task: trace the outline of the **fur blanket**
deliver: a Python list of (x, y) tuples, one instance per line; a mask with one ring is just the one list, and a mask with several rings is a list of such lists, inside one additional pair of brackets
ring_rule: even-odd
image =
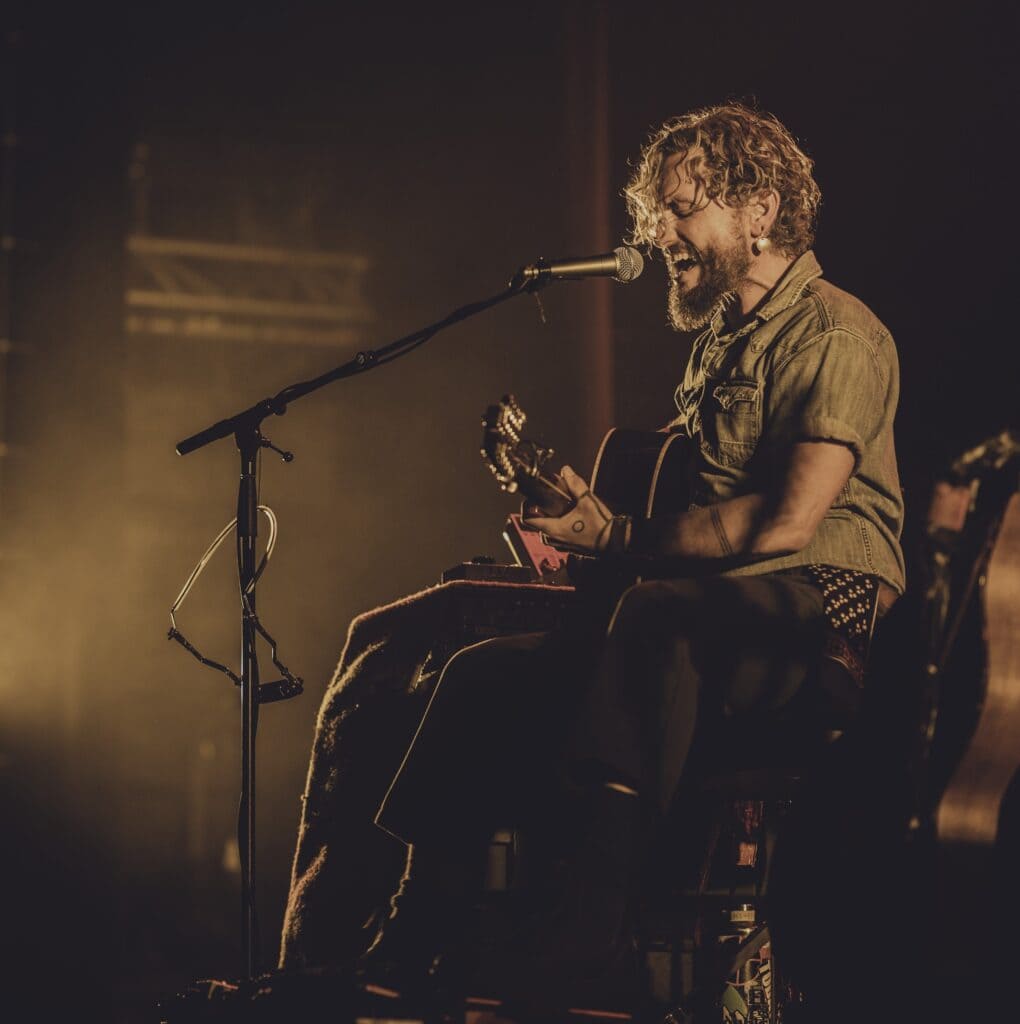
[(549, 629), (559, 621), (573, 594), (570, 588), (496, 582), (459, 581), (442, 584), (354, 618), (344, 648), (319, 710), (304, 797), (278, 963), (284, 968), (341, 966), (362, 953), (374, 936), (374, 925), (400, 878), (407, 852), (403, 844), (374, 825), (375, 814), (414, 734), (443, 665), (456, 650), (492, 636)]

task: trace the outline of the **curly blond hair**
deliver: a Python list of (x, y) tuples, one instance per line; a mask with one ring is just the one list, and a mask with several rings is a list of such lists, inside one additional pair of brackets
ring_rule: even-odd
[(632, 222), (628, 243), (650, 249), (654, 246), (663, 210), (660, 193), (662, 167), (667, 158), (675, 154), (692, 154), (685, 162), (694, 180), (700, 184), (709, 200), (718, 198), (729, 206), (743, 206), (759, 193), (774, 189), (780, 197), (779, 212), (768, 235), (775, 249), (792, 258), (800, 255), (812, 246), (821, 192), (812, 175), (813, 161), (803, 152), (786, 128), (771, 114), (756, 111), (737, 103), (702, 108), (669, 120), (651, 135), (623, 192)]

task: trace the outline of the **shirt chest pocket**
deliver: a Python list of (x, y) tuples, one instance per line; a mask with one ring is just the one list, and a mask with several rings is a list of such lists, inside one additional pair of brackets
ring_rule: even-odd
[(755, 380), (731, 379), (720, 383), (708, 382), (703, 418), (703, 443), (710, 449), (709, 453), (722, 465), (741, 465), (749, 459), (758, 443), (760, 430), (760, 384)]

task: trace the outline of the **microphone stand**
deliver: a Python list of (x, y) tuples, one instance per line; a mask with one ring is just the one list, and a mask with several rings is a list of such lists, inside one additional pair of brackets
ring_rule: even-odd
[[(351, 377), (386, 364), (414, 350), (441, 330), (484, 311), (519, 294), (535, 292), (547, 282), (526, 278), (523, 267), (501, 293), (460, 307), (442, 319), (381, 348), (359, 352), (353, 359), (309, 381), (292, 384), (275, 394), (180, 441), (175, 447), (178, 455), (187, 455), (219, 439), (234, 436), (241, 463), (236, 529), (239, 580), (242, 606), (240, 678), (242, 731), (240, 817), (238, 835), (241, 870), (242, 939), (243, 977), (250, 980), (257, 976), (257, 930), (255, 900), (255, 861), (256, 737), (259, 704), (299, 694), (300, 687), (282, 688), (278, 682), (260, 685), (256, 637), (256, 558), (258, 491), (256, 471), (260, 448), (275, 447), (261, 432), (262, 422), (271, 415), (283, 415), (291, 403), (335, 381)], [(283, 453), (285, 461), (291, 461), (290, 452)]]

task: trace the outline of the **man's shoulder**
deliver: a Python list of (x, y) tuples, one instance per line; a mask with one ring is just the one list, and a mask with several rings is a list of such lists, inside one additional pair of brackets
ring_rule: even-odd
[(804, 298), (812, 302), (825, 329), (840, 329), (872, 338), (891, 341), (890, 331), (869, 307), (857, 297), (822, 278), (817, 278), (807, 286)]
[(784, 362), (806, 347), (837, 334), (853, 338), (864, 345), (877, 357), (886, 352), (891, 354), (895, 348), (889, 330), (871, 309), (854, 295), (819, 277), (810, 282), (797, 300), (777, 319), (772, 347), (775, 358)]

